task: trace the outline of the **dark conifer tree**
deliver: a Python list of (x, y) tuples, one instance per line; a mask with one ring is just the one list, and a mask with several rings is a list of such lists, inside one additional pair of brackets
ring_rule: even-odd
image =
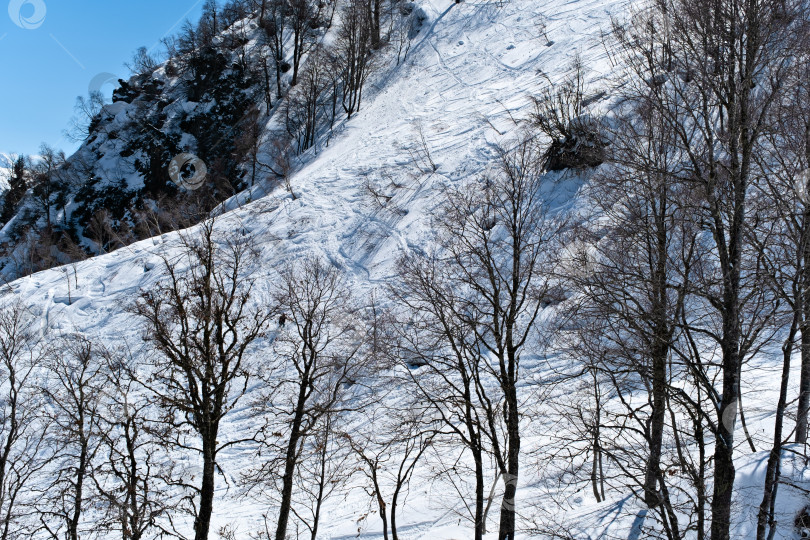
[(4, 225), (15, 215), (21, 201), (27, 189), (27, 173), (26, 158), (21, 155), (13, 163), (9, 177), (9, 188), (5, 195), (2, 210), (0, 214), (0, 220)]

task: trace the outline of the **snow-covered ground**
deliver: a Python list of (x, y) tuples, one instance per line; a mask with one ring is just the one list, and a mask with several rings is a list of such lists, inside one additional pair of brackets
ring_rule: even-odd
[[(625, 3), (619, 0), (514, 0), (503, 2), (496, 0), (419, 0), (427, 19), (403, 64), (385, 69), (372, 79), (362, 110), (316, 150), (291, 180), (294, 197), (281, 187), (220, 217), (216, 228), (251, 236), (261, 248), (260, 292), (267, 291), (278, 268), (292, 258), (318, 253), (347, 272), (358, 293), (385, 282), (395, 272), (394, 263), (402, 252), (425, 244), (443, 187), (471, 180), (490, 164), (497, 145), (507, 145), (516, 132), (511, 118), (525, 118), (529, 111), (529, 95), (543, 87), (542, 71), (554, 79), (562, 76), (576, 53), (581, 54), (594, 89), (608, 83), (602, 78), (611, 71), (600, 37), (613, 15), (621, 15)], [(128, 343), (138, 351), (142, 329), (124, 308), (161, 278), (160, 255), (178, 251), (178, 234), (166, 234), (75, 265), (43, 272), (12, 282), (11, 289), (41, 316), (44, 325), (56, 331), (81, 331), (112, 344)], [(522, 481), (519, 499), (533, 504), (523, 510), (527, 518), (541, 510), (576, 533), (577, 538), (642, 538), (643, 512), (631, 497), (596, 504), (588, 491), (562, 494), (567, 506), (558, 508), (541, 487), (543, 470), (530, 470)], [(778, 383), (776, 355), (763, 359), (746, 397), (750, 427), (760, 446), (755, 454), (741, 446), (738, 456), (740, 515), (736, 538), (751, 538), (751, 514), (761, 494), (763, 463)], [(428, 470), (415, 479), (400, 517), (402, 539), (463, 539), (471, 537), (469, 523), (459, 519), (445, 485), (426, 481)], [(360, 489), (331, 498), (325, 512), (321, 538), (381, 539), (380, 522), (368, 496)], [(242, 539), (258, 528), (265, 507), (258, 501), (243, 498), (220, 479), (214, 527), (232, 524)], [(556, 205), (576, 204), (577, 186), (588, 179), (568, 178), (564, 183), (552, 174), (548, 177)], [(223, 458), (223, 468), (234, 479), (250, 460), (237, 448)], [(393, 196), (386, 209), (374, 204), (366, 188), (369, 181)], [(802, 501), (782, 488), (778, 508), (790, 517)], [(528, 453), (544, 445), (543, 425), (536, 425), (525, 445)], [(420, 131), (438, 169), (431, 173), (426, 165)], [(232, 417), (225, 433), (237, 430), (242, 417)], [(788, 516), (783, 538), (790, 537)]]

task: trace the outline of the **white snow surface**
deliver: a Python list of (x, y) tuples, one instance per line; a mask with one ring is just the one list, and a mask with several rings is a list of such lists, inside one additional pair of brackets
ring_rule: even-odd
[[(282, 187), (264, 189), (265, 195), (227, 211), (216, 222), (220, 231), (253, 236), (261, 250), (261, 265), (255, 269), (260, 295), (267, 294), (278, 268), (292, 259), (315, 253), (346, 271), (358, 295), (384, 283), (396, 272), (395, 262), (404, 251), (424, 247), (430, 237), (432, 217), (439, 204), (443, 188), (473, 179), (490, 165), (497, 144), (507, 144), (517, 132), (511, 118), (525, 118), (529, 111), (529, 95), (543, 87), (540, 69), (554, 78), (562, 75), (575, 54), (580, 53), (596, 87), (612, 69), (600, 37), (613, 15), (623, 15), (626, 4), (620, 0), (486, 1), (420, 0), (419, 7), (428, 16), (403, 65), (386, 67), (371, 82), (361, 111), (333, 135), (327, 147), (323, 140), (291, 180), (295, 199)], [(162, 276), (160, 256), (179, 253), (178, 234), (173, 232), (68, 267), (56, 268), (14, 281), (9, 287), (38, 315), (49, 332), (82, 332), (111, 345), (128, 344), (140, 355), (143, 328), (125, 308)], [(588, 491), (550, 493), (543, 487), (542, 470), (532, 469), (527, 458), (526, 475), (521, 478), (519, 497), (523, 518), (543, 515), (571, 529), (577, 538), (640, 538), (644, 512), (630, 495), (596, 504)], [(735, 538), (753, 538), (752, 517), (761, 494), (762, 477), (778, 382), (777, 353), (762, 358), (746, 398), (750, 428), (759, 445), (757, 454), (742, 445), (738, 452), (738, 511)], [(460, 540), (472, 537), (471, 524), (458, 517), (461, 503), (446, 484), (430, 481), (430, 470), (417, 474), (399, 517), (402, 539)], [(219, 478), (213, 530), (230, 523), (240, 539), (261, 527), (261, 513), (274, 511), (263, 501), (241, 497), (239, 488), (231, 484), (250, 463), (251, 454), (237, 446), (220, 460), (228, 479)], [(326, 539), (382, 539), (380, 521), (370, 498), (359, 488), (329, 498), (319, 537)], [(580, 177), (560, 182), (557, 175), (549, 175), (550, 194), (558, 205), (575, 204)], [(789, 538), (791, 517), (803, 501), (787, 487), (780, 489), (781, 538)], [(420, 128), (438, 169), (431, 174), (413, 162), (420, 146)], [(388, 209), (376, 207), (364, 187), (371, 180), (394, 196)], [(543, 448), (543, 426), (537, 424), (523, 445), (527, 453)], [(245, 420), (238, 410), (227, 420), (223, 437), (235, 432)], [(488, 538), (496, 538), (496, 511), (492, 510)], [(538, 30), (539, 20), (545, 20), (550, 46)], [(786, 474), (804, 474), (800, 464), (794, 472), (787, 465)], [(543, 377), (528, 365), (529, 377)], [(565, 502), (562, 508), (551, 502), (551, 497)]]

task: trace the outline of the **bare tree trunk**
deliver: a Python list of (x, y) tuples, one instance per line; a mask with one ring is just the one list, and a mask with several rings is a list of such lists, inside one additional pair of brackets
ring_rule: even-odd
[(381, 0), (369, 0), (369, 6), (372, 31), (371, 46), (375, 49), (379, 49), (381, 45)]
[(390, 513), (391, 529), (392, 540), (399, 540), (397, 529), (397, 524), (396, 519), (397, 513), (396, 509), (397, 509), (398, 500), (400, 491), (398, 486), (393, 495), (392, 500)]
[(698, 540), (704, 540), (706, 528), (706, 514), (705, 509), (707, 502), (707, 493), (705, 481), (706, 475), (706, 446), (702, 421), (697, 417), (695, 425), (696, 439), (698, 443), (700, 466), (697, 477), (697, 530)]
[[(801, 444), (807, 444), (808, 432), (808, 414), (810, 414), (810, 287), (805, 286), (801, 293), (802, 311), (802, 319), (800, 324), (801, 340), (801, 368), (795, 442)], [(805, 245), (803, 253), (803, 283), (810, 284), (810, 245)], [(810, 123), (805, 128), (805, 156), (810, 160)]]
[(195, 520), (194, 528), (195, 532), (195, 540), (208, 540), (209, 535), (210, 523), (213, 512), (213, 503), (215, 492), (215, 465), (213, 444), (209, 437), (205, 439), (203, 451), (203, 470), (200, 494), (199, 510)]
[(319, 454), (319, 470), (317, 492), (315, 507), (313, 514), (313, 524), (311, 530), (311, 540), (316, 540), (318, 531), (322, 507), (325, 496), (327, 477), (328, 443), (331, 436), (331, 417), (327, 416), (323, 442)]
[[(72, 512), (68, 522), (68, 535), (71, 540), (79, 540), (79, 534), (78, 530), (83, 508), (84, 498), (83, 500), (84, 484), (87, 475), (89, 455), (88, 454), (88, 441), (82, 439), (81, 447), (75, 481), (72, 505), (73, 505)], [(84, 410), (80, 410), (78, 423), (81, 427), (85, 425)]]
[(764, 485), (763, 498), (758, 510), (756, 540), (765, 540), (766, 526), (775, 527), (774, 518), (774, 504), (779, 475), (783, 442), (783, 419), (787, 404), (787, 396), (789, 387), (791, 356), (798, 327), (798, 322), (802, 315), (803, 310), (797, 309), (794, 313), (790, 329), (783, 345), (783, 366), (779, 396), (776, 413), (772, 448), (768, 460)]
[(264, 92), (268, 115), (273, 107), (272, 103), (273, 99), (272, 96), (271, 75), (266, 56), (262, 56), (262, 64), (264, 80)]
[[(497, 471), (489, 492), (484, 509), (481, 521), (482, 525), (482, 533), (487, 535), (487, 523), (490, 509), (495, 498), (496, 489), (500, 483), (501, 477), (500, 471)], [(481, 478), (481, 491), (483, 495), (483, 475)]]
[(41, 469), (51, 457), (44, 447), (49, 442), (51, 435), (47, 424), (37, 423), (42, 418), (41, 411), (44, 404), (31, 376), (40, 365), (41, 355), (37, 339), (25, 308), (21, 303), (12, 303), (0, 311), (0, 365), (4, 378), (0, 400), (4, 403), (0, 409), (0, 440), (2, 444), (0, 451), (0, 539), (7, 540), (23, 536), (26, 531), (20, 530), (21, 525), (16, 519), (25, 493), (30, 492), (29, 482), (37, 478), (34, 472)]
[(279, 512), (275, 540), (285, 540), (286, 538), (292, 499), (293, 484), (298, 455), (298, 446), (301, 434), (301, 428), (306, 405), (309, 379), (305, 377), (300, 380), (299, 391), (295, 411), (285, 455), (285, 467), (282, 482), (281, 502)]
[[(805, 288), (803, 295), (802, 319), (800, 324), (801, 334), (801, 343), (800, 347), (801, 357), (801, 364), (799, 388), (799, 397), (797, 409), (795, 442), (799, 444), (806, 444), (808, 437), (808, 412), (810, 412), (810, 288)], [(810, 274), (810, 249), (806, 249), (804, 274)], [(810, 283), (806, 279), (804, 283)]]
[(486, 518), (487, 514), (484, 509), (484, 474), (483, 457), (480, 451), (474, 452), (475, 474), (476, 483), (475, 490), (475, 505), (474, 540), (482, 540), (486, 527)]
[(500, 516), (499, 540), (514, 540), (516, 523), (515, 515), (516, 511), (516, 493), (519, 475), (520, 461), (519, 455), (521, 442), (519, 422), (517, 391), (515, 381), (517, 362), (514, 351), (509, 354), (509, 383), (505, 391), (505, 415), (507, 434), (507, 470), (504, 476), (505, 487)]
[(737, 350), (739, 335), (734, 307), (728, 305), (729, 315), (724, 317), (724, 334), (726, 338), (723, 344), (723, 383), (722, 402), (718, 416), (718, 429), (714, 455), (714, 486), (711, 506), (712, 512), (711, 535), (712, 540), (730, 540), (730, 532), (733, 490), (736, 473), (733, 457), (734, 443), (734, 430), (736, 423), (739, 394), (739, 370), (740, 358)]
[(649, 453), (646, 465), (644, 487), (645, 504), (651, 509), (661, 504), (661, 495), (658, 488), (658, 482), (661, 475), (660, 465), (666, 407), (666, 400), (667, 382), (666, 377), (668, 344), (663, 346), (658, 345), (653, 351), (652, 360), (652, 411), (650, 419), (649, 438)]
[(597, 374), (595, 369), (591, 369), (591, 373), (594, 389), (595, 406), (594, 409), (594, 423), (591, 429), (592, 435), (592, 445), (593, 458), (591, 476), (592, 489), (597, 503), (606, 500), (605, 493), (604, 484), (603, 461), (601, 439), (602, 416), (601, 395)]

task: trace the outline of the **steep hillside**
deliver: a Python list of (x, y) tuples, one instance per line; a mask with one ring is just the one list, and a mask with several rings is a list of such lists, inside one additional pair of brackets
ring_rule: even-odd
[[(75, 154), (66, 157), (54, 149), (43, 148), (43, 155), (32, 159), (27, 172), (28, 194), (17, 204), (14, 216), (3, 223), (0, 271), (9, 278), (110, 251), (161, 232), (196, 223), (218, 203), (251, 186), (277, 181), (278, 160), (294, 159), (299, 150), (290, 143), (297, 128), (290, 123), (288, 101), (294, 77), (304, 76), (307, 53), (321, 48), (325, 36), (333, 30), (336, 2), (306, 3), (302, 13), (285, 14), (285, 21), (297, 17), (305, 24), (295, 34), (283, 29), (281, 41), (274, 43), (273, 21), (252, 3), (242, 0), (221, 6), (210, 2), (199, 22), (186, 24), (181, 32), (164, 40), (163, 62), (141, 49), (130, 62), (132, 78), (119, 80), (110, 104), (97, 91), (79, 99), (70, 135), (82, 142)], [(182, 178), (193, 173), (188, 161), (192, 155), (206, 166), (207, 174), (203, 183), (187, 190)], [(335, 83), (335, 92), (341, 91), (339, 78)], [(397, 10), (392, 17), (403, 18)], [(334, 76), (341, 77), (338, 65)]]
[[(456, 3), (448, 0), (434, 0), (419, 4), (427, 18), (404, 63), (370, 80), (365, 106), (320, 147), (318, 154), (305, 154), (306, 164), (289, 179), (293, 196), (280, 185), (265, 196), (222, 215), (215, 224), (218, 231), (248, 235), (261, 250), (261, 265), (255, 269), (261, 290), (268, 292), (279, 268), (294, 258), (316, 253), (347, 272), (357, 296), (366, 296), (373, 287), (381, 287), (395, 270), (395, 261), (405, 251), (427, 247), (434, 213), (444, 188), (473, 179), (491, 165), (498, 144), (508, 144), (517, 131), (512, 119), (528, 115), (531, 94), (544, 85), (538, 71), (562, 75), (576, 53), (581, 53), (597, 78), (605, 58), (598, 36), (603, 23), (620, 6), (599, 1), (579, 2), (551, 10), (532, 1)], [(160, 255), (176, 256), (179, 248), (177, 233), (169, 233), (119, 249), (111, 254), (29, 276), (11, 284), (15, 295), (32, 307), (51, 331), (77, 331), (98, 336), (111, 345), (126, 342), (137, 351), (141, 346), (141, 330), (124, 308), (162, 277)], [(445, 499), (446, 486), (426, 481), (413, 487), (401, 519), (403, 534), (410, 538), (467, 538), (466, 526)], [(339, 538), (360, 533), (363, 538), (378, 538), (379, 525), (364, 494), (355, 489), (347, 497), (338, 494), (331, 499), (323, 523), (323, 538)], [(240, 489), (222, 481), (215, 520), (218, 525), (233, 524), (242, 535), (258, 529), (265, 504), (240, 497)], [(251, 461), (247, 448), (231, 451), (222, 465), (231, 483)], [(560, 183), (555, 175), (549, 176), (549, 188), (563, 206), (572, 204), (578, 182), (572, 178)], [(383, 208), (369, 192), (369, 183), (391, 197)], [(240, 419), (236, 414), (227, 431), (239, 430)], [(538, 32), (538, 21), (546, 21), (547, 38)], [(427, 151), (436, 166), (435, 173), (428, 161)]]

